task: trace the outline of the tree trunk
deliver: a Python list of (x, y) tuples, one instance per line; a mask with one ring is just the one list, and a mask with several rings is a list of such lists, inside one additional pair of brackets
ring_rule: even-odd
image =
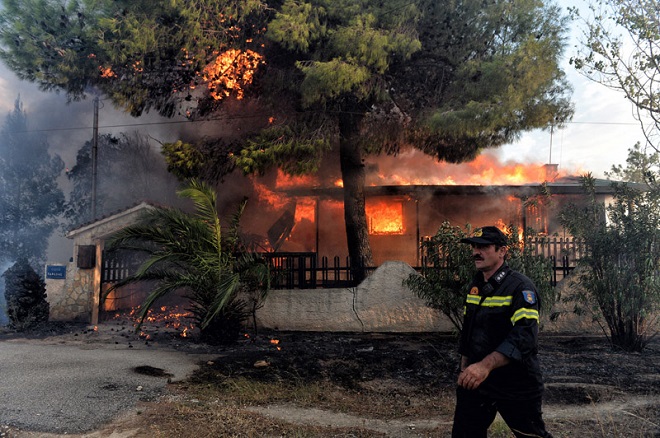
[(373, 267), (373, 259), (368, 237), (368, 231), (366, 215), (364, 190), (365, 182), (365, 172), (361, 152), (357, 138), (359, 134), (359, 123), (361, 116), (346, 110), (339, 118), (340, 142), (340, 160), (343, 183), (344, 203), (344, 214), (347, 240), (351, 271), (355, 280), (359, 283), (366, 278), (366, 267)]

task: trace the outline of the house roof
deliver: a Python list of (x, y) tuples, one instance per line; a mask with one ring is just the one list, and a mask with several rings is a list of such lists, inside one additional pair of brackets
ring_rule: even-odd
[(68, 231), (66, 235), (67, 238), (74, 238), (78, 235), (88, 231), (111, 223), (131, 215), (137, 214), (142, 211), (157, 208), (163, 208), (163, 206), (147, 201), (142, 201), (136, 204), (105, 215), (102, 217), (95, 220), (80, 225)]
[[(565, 195), (575, 195), (584, 193), (581, 177), (576, 176), (560, 178), (552, 182), (515, 185), (401, 185), (369, 186), (365, 187), (365, 196), (416, 196), (479, 195), (512, 195), (520, 197), (527, 197), (544, 193), (546, 188), (550, 194)], [(343, 189), (341, 187), (325, 188), (296, 188), (284, 190), (286, 194), (293, 196), (316, 196), (332, 198), (341, 198)], [(613, 181), (604, 179), (595, 179), (595, 194), (603, 195), (614, 194), (614, 189), (612, 185)], [(642, 184), (629, 183), (641, 190), (646, 189)]]

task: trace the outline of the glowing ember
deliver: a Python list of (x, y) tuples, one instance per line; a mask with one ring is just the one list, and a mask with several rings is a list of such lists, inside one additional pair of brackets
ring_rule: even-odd
[(102, 78), (112, 78), (117, 76), (112, 69), (113, 68), (107, 67), (108, 68), (100, 67), (99, 68), (100, 74)]
[[(139, 335), (142, 339), (151, 339), (151, 335), (147, 333), (150, 324), (167, 329), (171, 329), (177, 332), (182, 337), (186, 337), (190, 336), (190, 331), (194, 330), (194, 325), (183, 321), (193, 317), (192, 312), (182, 310), (177, 306), (162, 306), (157, 309), (149, 309), (145, 318), (143, 328)], [(133, 320), (136, 327), (139, 319), (140, 307), (136, 307), (125, 313), (115, 313), (115, 319), (120, 319), (127, 318)]]
[(401, 202), (383, 201), (379, 201), (369, 200), (366, 205), (366, 212), (368, 220), (370, 234), (403, 234), (404, 230), (403, 221), (403, 206)]

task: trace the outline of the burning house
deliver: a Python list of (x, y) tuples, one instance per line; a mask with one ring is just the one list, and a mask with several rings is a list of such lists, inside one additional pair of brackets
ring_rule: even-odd
[[(494, 224), (504, 227), (512, 225), (521, 230), (532, 229), (539, 236), (569, 237), (558, 222), (558, 213), (565, 204), (577, 201), (582, 191), (579, 177), (561, 176), (556, 165), (504, 165), (487, 155), (465, 165), (451, 165), (433, 162), (428, 168), (417, 154), (413, 153), (407, 166), (406, 157), (396, 166), (386, 164), (390, 157), (380, 158), (377, 165), (369, 166), (365, 191), (366, 212), (370, 243), (376, 265), (393, 260), (403, 261), (412, 266), (420, 266), (422, 255), (419, 251), (422, 240), (435, 234), (444, 221), (460, 227), (469, 224), (475, 227)], [(309, 178), (292, 178), (279, 173), (269, 187), (255, 181), (255, 195), (257, 202), (252, 204), (252, 212), (245, 215), (244, 228), (249, 231), (259, 246), (268, 252), (312, 253), (317, 260), (338, 258), (345, 263), (347, 250), (341, 181), (330, 183)], [(606, 201), (612, 191), (608, 181), (601, 180), (596, 188), (600, 200)], [(411, 169), (410, 174), (396, 173), (395, 169)], [(270, 222), (264, 221), (264, 217), (271, 217)]]
[[(369, 237), (376, 266), (388, 266), (390, 273), (376, 272), (356, 289), (346, 289), (357, 286), (348, 281), (347, 245), (343, 212), (342, 189), (340, 182), (331, 183), (310, 177), (292, 178), (281, 173), (270, 175), (270, 179), (249, 179), (251, 201), (242, 218), (242, 228), (255, 249), (267, 254), (275, 270), (280, 270), (288, 281), (278, 285), (281, 290), (269, 295), (268, 310), (261, 313), (261, 324), (272, 328), (334, 330), (429, 330), (439, 327), (436, 315), (401, 286), (403, 279), (421, 265), (420, 243), (427, 237), (434, 235), (444, 221), (463, 227), (467, 223), (476, 227), (490, 224), (515, 225), (522, 229), (531, 228), (541, 235), (567, 237), (557, 221), (557, 212), (567, 203), (576, 200), (582, 191), (579, 178), (558, 176), (554, 166), (515, 166), (493, 170), (492, 163), (483, 164), (485, 170), (478, 179), (492, 184), (474, 184), (475, 180), (459, 180), (454, 169), (452, 179), (439, 181), (427, 177), (425, 181), (396, 175), (381, 164), (371, 167), (365, 190)], [(87, 320), (96, 323), (104, 312), (136, 306), (144, 295), (137, 290), (123, 291), (121, 299), (101, 301), (102, 292), (125, 267), (107, 259), (103, 249), (105, 239), (138, 217), (140, 211), (154, 206), (144, 203), (71, 231), (68, 236), (74, 240), (74, 261), (67, 269), (68, 286), (59, 286), (61, 290), (54, 293), (51, 286), (48, 293), (57, 318)], [(605, 202), (612, 189), (607, 181), (601, 181), (596, 194)], [(241, 193), (225, 190), (224, 204), (230, 206)], [(323, 289), (329, 284), (340, 288), (331, 293)], [(356, 319), (354, 314), (361, 305), (363, 314)], [(421, 174), (425, 170), (417, 165), (411, 168)], [(371, 323), (367, 323), (366, 314), (372, 315)], [(301, 315), (316, 315), (305, 320)], [(318, 290), (311, 295), (307, 289)], [(326, 308), (326, 312), (311, 311)], [(387, 176), (383, 179), (376, 170)], [(439, 184), (421, 184), (430, 181)]]

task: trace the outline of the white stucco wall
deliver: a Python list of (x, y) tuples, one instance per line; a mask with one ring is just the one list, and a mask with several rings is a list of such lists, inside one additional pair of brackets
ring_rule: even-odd
[(404, 262), (391, 261), (384, 263), (368, 278), (356, 288), (299, 290), (270, 290), (262, 308), (257, 311), (257, 324), (264, 328), (287, 331), (341, 331), (364, 332), (417, 332), (452, 331), (452, 325), (436, 311), (427, 307), (424, 302), (402, 283), (410, 275), (415, 273), (414, 269)]

